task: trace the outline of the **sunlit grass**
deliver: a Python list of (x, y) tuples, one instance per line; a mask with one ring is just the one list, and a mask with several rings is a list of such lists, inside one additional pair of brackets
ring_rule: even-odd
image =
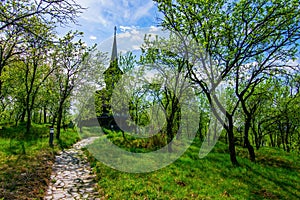
[[(187, 150), (183, 156), (169, 166), (150, 173), (138, 174), (131, 174), (118, 171), (110, 168), (99, 162), (90, 155), (90, 159), (98, 178), (98, 183), (103, 195), (108, 199), (300, 199), (300, 180), (299, 157), (295, 154), (290, 154), (276, 149), (262, 148), (257, 152), (257, 162), (253, 163), (249, 161), (246, 149), (240, 148), (236, 148), (239, 153), (238, 159), (240, 167), (233, 167), (230, 161), (226, 144), (219, 141), (213, 150), (207, 157), (200, 159), (198, 155), (201, 143), (196, 139), (192, 146)], [(113, 141), (119, 141), (115, 137)], [(121, 137), (118, 133), (116, 137)]]
[(49, 146), (49, 125), (45, 125), (33, 124), (32, 130), (29, 135), (24, 135), (25, 126), (21, 125), (17, 127), (12, 126), (3, 128), (0, 133), (0, 200), (3, 196), (6, 199), (39, 199), (43, 197), (47, 187), (53, 161), (56, 152), (57, 152), (62, 148), (67, 148), (76, 142), (79, 138), (77, 132), (70, 129), (66, 131), (62, 130), (61, 136), (61, 140), (59, 141), (54, 140), (54, 146), (53, 148)]

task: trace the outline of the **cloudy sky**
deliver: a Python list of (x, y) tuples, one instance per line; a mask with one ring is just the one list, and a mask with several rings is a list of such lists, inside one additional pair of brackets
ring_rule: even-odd
[(84, 36), (83, 40), (89, 45), (97, 43), (99, 50), (105, 50), (111, 46), (113, 33), (114, 33), (114, 26), (117, 26), (118, 42), (118, 51), (124, 50), (137, 49), (143, 40), (145, 33), (154, 33), (159, 32), (158, 26), (159, 22), (158, 18), (161, 16), (152, 0), (77, 0), (75, 1), (87, 9), (82, 13), (78, 19), (79, 25), (72, 25), (68, 27), (58, 29), (59, 34), (62, 35), (70, 29), (84, 32)]

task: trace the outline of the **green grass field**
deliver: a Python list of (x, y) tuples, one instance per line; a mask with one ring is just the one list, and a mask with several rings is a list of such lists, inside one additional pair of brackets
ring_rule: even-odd
[[(239, 167), (233, 167), (227, 152), (227, 145), (221, 142), (217, 143), (213, 150), (207, 157), (200, 159), (198, 155), (201, 143), (196, 139), (189, 149), (175, 162), (164, 168), (150, 173), (132, 174), (122, 172), (109, 168), (90, 155), (90, 161), (97, 175), (98, 182), (103, 196), (107, 199), (300, 199), (300, 159), (298, 154), (291, 153), (289, 154), (278, 149), (264, 148), (256, 152), (257, 156), (257, 163), (251, 163), (247, 158), (247, 150), (242, 148), (237, 148), (238, 155)], [(122, 144), (122, 139), (120, 134), (116, 137), (110, 134), (107, 138), (113, 138), (114, 142), (118, 141)]]
[(32, 130), (30, 134), (25, 136), (24, 134), (25, 126), (21, 125), (17, 127), (11, 126), (13, 127), (5, 126), (0, 132), (0, 199), (42, 199), (47, 188), (55, 153), (63, 148), (67, 148), (80, 139), (78, 133), (70, 129), (61, 133), (61, 140), (59, 141), (54, 140), (54, 148), (49, 148), (49, 125), (43, 125), (33, 124)]
[[(166, 167), (150, 173), (133, 174), (121, 172), (110, 168), (98, 161), (86, 150), (93, 169), (96, 174), (100, 192), (105, 199), (300, 199), (300, 161), (299, 154), (293, 153), (287, 153), (280, 149), (269, 148), (265, 147), (256, 152), (257, 162), (252, 164), (247, 157), (247, 150), (237, 147), (239, 167), (233, 167), (230, 161), (226, 144), (219, 141), (209, 155), (201, 160), (198, 156), (201, 142), (196, 138), (194, 142), (190, 147), (177, 161)], [(31, 135), (25, 140), (22, 134), (25, 126), (7, 127), (0, 132), (0, 199), (41, 199), (47, 187), (55, 153), (63, 148), (67, 148), (77, 141), (81, 137), (91, 137), (96, 135), (86, 131), (79, 136), (75, 130), (61, 131), (61, 142), (55, 141), (54, 149), (48, 146), (48, 139), (49, 130), (48, 125), (40, 125), (34, 124)], [(126, 136), (128, 140), (125, 144), (121, 133), (108, 132), (109, 134), (104, 136), (128, 150), (143, 152), (149, 151), (142, 148), (146, 140), (138, 143), (134, 137)], [(129, 147), (132, 143), (137, 147)], [(24, 149), (27, 154), (22, 154)]]

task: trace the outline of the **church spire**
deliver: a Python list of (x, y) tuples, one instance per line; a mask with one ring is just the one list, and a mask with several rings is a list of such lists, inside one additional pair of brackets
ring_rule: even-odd
[(110, 95), (115, 85), (121, 77), (122, 73), (123, 74), (122, 70), (118, 67), (117, 46), (116, 35), (117, 27), (115, 27), (114, 30), (114, 38), (112, 50), (111, 60), (109, 64), (109, 67), (105, 70), (104, 75), (106, 86), (107, 91), (110, 91)]
[(114, 32), (114, 37), (113, 46), (112, 50), (111, 61), (117, 60), (117, 49), (116, 34), (117, 28), (115, 25)]

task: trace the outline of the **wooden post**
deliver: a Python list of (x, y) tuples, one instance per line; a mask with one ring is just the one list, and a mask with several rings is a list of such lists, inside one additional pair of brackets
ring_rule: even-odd
[(54, 128), (52, 127), (50, 127), (50, 131), (49, 144), (52, 148), (53, 147), (53, 143), (54, 133)]

